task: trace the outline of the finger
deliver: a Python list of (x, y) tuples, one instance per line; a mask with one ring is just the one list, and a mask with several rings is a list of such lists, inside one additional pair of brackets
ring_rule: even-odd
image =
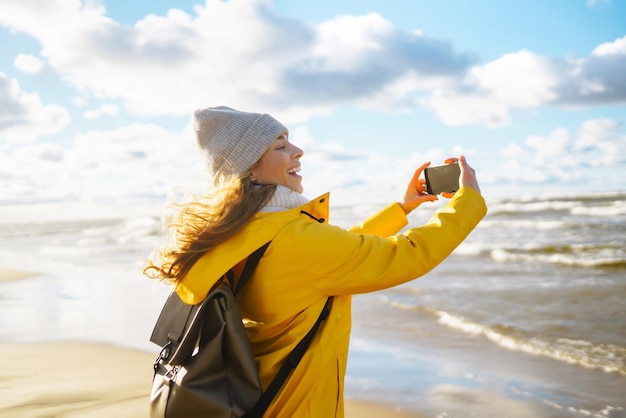
[(419, 201), (423, 203), (424, 202), (433, 202), (438, 200), (438, 198), (436, 195), (426, 194), (422, 194), (418, 199)]
[(420, 181), (419, 177), (426, 167), (427, 168), (431, 164), (430, 162), (426, 162), (416, 169), (411, 180), (411, 184), (415, 184)]
[(426, 162), (421, 165), (417, 170), (417, 171), (421, 173), (424, 169), (430, 166), (431, 162), (429, 161), (430, 162)]
[(444, 163), (447, 164), (451, 164), (457, 162), (458, 162), (459, 159), (454, 157), (450, 157), (452, 158), (448, 158), (444, 160)]
[(453, 192), (442, 192), (441, 195), (443, 197), (449, 199), (453, 197), (455, 193)]
[(461, 171), (462, 174), (467, 171), (471, 169), (471, 168), (468, 164), (465, 156), (463, 155), (462, 154), (459, 158), (459, 164)]
[(419, 178), (415, 185), (416, 192), (421, 195), (426, 194), (427, 194), (426, 189), (426, 180), (423, 178)]

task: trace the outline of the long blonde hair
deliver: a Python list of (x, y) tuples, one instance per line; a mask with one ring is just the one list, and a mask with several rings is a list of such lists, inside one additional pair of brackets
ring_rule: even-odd
[(171, 206), (173, 210), (172, 214), (164, 217), (164, 224), (170, 233), (169, 239), (156, 249), (143, 271), (146, 276), (175, 284), (179, 282), (202, 255), (215, 246), (220, 244), (240, 231), (250, 220), (272, 197), (276, 189), (276, 185), (258, 185), (251, 182), (250, 177), (241, 178), (235, 177), (218, 179), (208, 193), (203, 196), (181, 204), (173, 202)]

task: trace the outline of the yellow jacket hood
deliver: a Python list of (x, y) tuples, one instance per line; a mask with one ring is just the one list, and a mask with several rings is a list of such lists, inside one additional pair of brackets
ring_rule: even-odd
[(255, 250), (269, 241), (288, 223), (301, 217), (301, 210), (309, 213), (316, 218), (327, 222), (329, 214), (329, 192), (303, 206), (278, 212), (260, 212), (256, 214), (248, 225), (237, 235), (220, 245), (212, 249), (200, 258), (176, 287), (176, 292), (185, 303), (194, 305), (202, 301), (216, 282), (231, 268), (246, 258)]

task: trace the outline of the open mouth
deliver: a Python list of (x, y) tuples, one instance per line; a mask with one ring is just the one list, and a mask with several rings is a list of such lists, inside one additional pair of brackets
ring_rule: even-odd
[(287, 170), (287, 173), (291, 175), (298, 175), (298, 174), (301, 170), (301, 168), (299, 167), (294, 167)]

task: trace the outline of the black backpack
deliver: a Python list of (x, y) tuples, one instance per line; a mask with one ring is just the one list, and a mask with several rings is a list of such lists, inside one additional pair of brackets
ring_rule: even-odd
[(330, 312), (332, 297), (328, 299), (316, 323), (291, 353), (266, 391), (262, 391), (258, 370), (235, 297), (247, 282), (270, 243), (268, 242), (249, 256), (236, 288), (233, 290), (234, 275), (231, 269), (201, 303), (194, 305), (185, 304), (174, 291), (170, 294), (157, 321), (150, 340), (163, 348), (154, 364), (154, 374), (150, 403), (150, 418), (262, 417), (291, 372), (300, 361), (318, 329)]

